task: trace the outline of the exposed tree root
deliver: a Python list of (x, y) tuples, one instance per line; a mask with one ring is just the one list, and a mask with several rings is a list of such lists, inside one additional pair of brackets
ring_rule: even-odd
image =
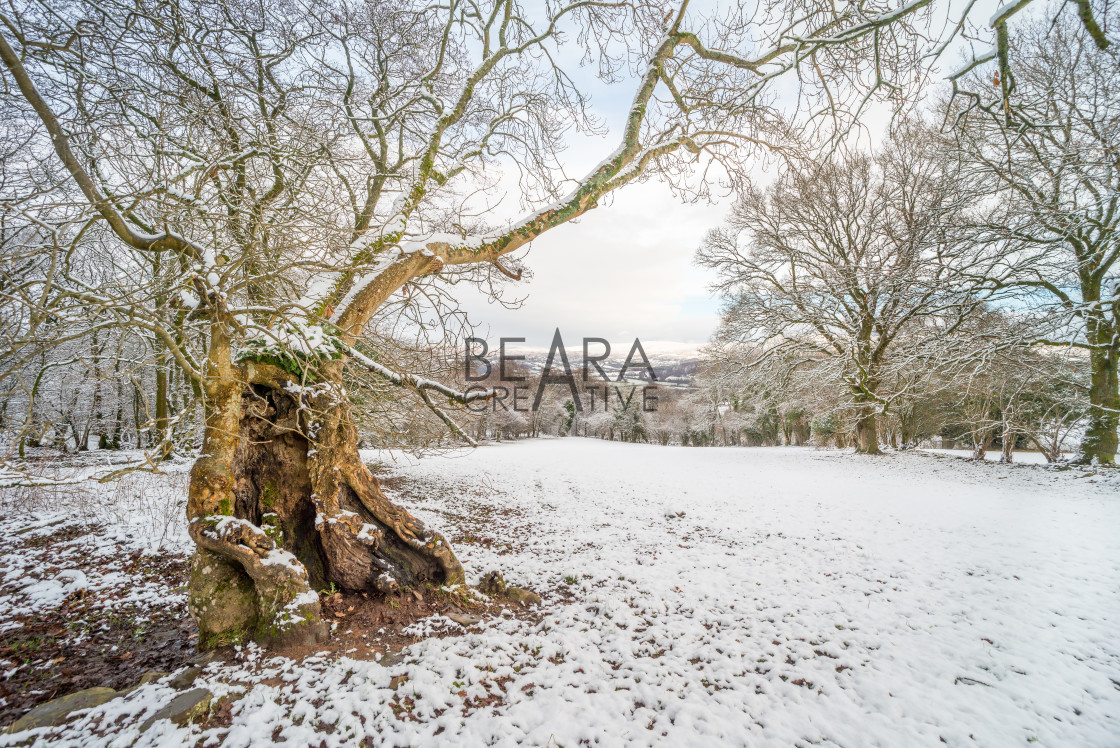
[(196, 466), (198, 484), (223, 497), (191, 502), (217, 508), (191, 515), (191, 534), (199, 548), (192, 562), (190, 608), (200, 627), (200, 646), (207, 647), (246, 639), (285, 646), (320, 642), (327, 634), (316, 590), (335, 588), (353, 592), (390, 594), (409, 587), (462, 584), (465, 573), (445, 539), (385, 497), (376, 479), (360, 460), (352, 412), (338, 379), (300, 387), (272, 367), (251, 366), (252, 382), (241, 394), (237, 439), (228, 470), (204, 456)]

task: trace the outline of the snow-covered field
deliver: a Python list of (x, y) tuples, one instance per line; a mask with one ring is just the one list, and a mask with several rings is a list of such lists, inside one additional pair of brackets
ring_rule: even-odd
[[(210, 665), (204, 681), (216, 696), (235, 692), (230, 726), (178, 728), (162, 720), (140, 735), (138, 725), (173, 695), (166, 678), (99, 707), (66, 729), (41, 734), (41, 742), (65, 745), (257, 745), (273, 741), (290, 745), (574, 745), (1079, 746), (1120, 745), (1120, 475), (977, 463), (915, 452), (871, 458), (806, 448), (693, 449), (556, 438), (497, 445), (417, 461), (370, 454), (396, 476), (397, 497), (454, 539), (467, 571), (476, 578), (493, 568), (542, 594), (547, 613), (539, 623), (497, 617), (456, 636), (421, 639), (387, 665), (347, 658), (311, 658), (299, 663), (245, 648), (236, 662)], [(461, 627), (439, 617), (418, 624), (416, 632)], [(93, 740), (90, 729), (116, 722), (113, 733)], [(0, 737), (2, 746), (26, 735)]]
[[(1018, 450), (1013, 453), (1013, 463), (1032, 465), (1044, 465), (1048, 463), (1042, 452)], [(972, 451), (968, 449), (930, 449), (921, 450), (929, 453), (971, 459)], [(1001, 450), (997, 447), (986, 451), (985, 460), (998, 462), (1001, 458)], [(1065, 460), (1074, 458), (1074, 453), (1064, 453)]]

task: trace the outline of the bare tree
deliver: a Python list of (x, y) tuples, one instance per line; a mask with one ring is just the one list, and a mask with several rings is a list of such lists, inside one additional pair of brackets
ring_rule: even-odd
[[(1002, 210), (994, 210), (984, 225), (980, 240), (999, 244), (1006, 258), (990, 279), (995, 288), (1013, 292), (1047, 317), (1034, 336), (1035, 343), (1084, 349), (1090, 374), (1089, 420), (1078, 458), (1085, 463), (1114, 464), (1120, 415), (1117, 366), (1120, 361), (1120, 125), (1120, 53), (1105, 33), (1089, 33), (1082, 22), (1082, 4), (1077, 5), (1078, 13), (1065, 9), (1054, 20), (1039, 18), (1020, 26), (1000, 49), (1012, 67), (990, 78), (976, 71), (958, 81), (958, 95), (947, 112), (956, 124), (961, 151), (971, 164), (971, 176), (996, 195)], [(1108, 8), (1099, 15), (1104, 29), (1115, 28), (1120, 17)], [(986, 92), (1006, 88), (1007, 95)]]
[(1087, 385), (1082, 352), (1075, 350), (1039, 349), (1024, 342), (1035, 322), (1018, 311), (978, 315), (960, 332), (954, 366), (942, 368), (935, 382), (941, 421), (953, 431), (966, 434), (972, 444), (974, 457), (980, 460), (998, 437), (1001, 447), (1000, 462), (1012, 463), (1016, 447), (1022, 442), (1036, 446), (1051, 463), (1060, 460), (1065, 446), (1085, 423), (1084, 395)]
[(727, 227), (711, 233), (697, 256), (701, 265), (715, 269), (721, 278), (715, 287), (729, 299), (719, 335), (754, 347), (749, 366), (764, 366), (778, 361), (786, 368), (803, 370), (815, 379), (842, 382), (850, 392), (858, 451), (878, 453), (877, 419), (908, 391), (905, 386), (892, 389), (889, 385), (906, 381), (890, 375), (890, 367), (913, 369), (926, 344), (948, 337), (981, 303), (969, 275), (984, 259), (958, 231), (969, 200), (959, 191), (956, 165), (943, 157), (931, 132), (916, 123), (908, 124), (877, 159), (861, 154), (839, 155), (820, 164), (802, 162), (789, 169), (766, 191), (752, 189), (735, 205)]

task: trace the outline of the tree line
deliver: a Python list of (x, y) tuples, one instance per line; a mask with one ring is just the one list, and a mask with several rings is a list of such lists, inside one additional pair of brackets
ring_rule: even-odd
[[(919, 116), (893, 122), (889, 137), (878, 149), (794, 153), (770, 185), (746, 184), (725, 225), (712, 231), (697, 254), (698, 263), (715, 271), (725, 305), (711, 355), (733, 391), (744, 394), (751, 410), (806, 411), (822, 440), (849, 435), (859, 452), (879, 452), (884, 422), (894, 445), (942, 434), (965, 440), (979, 455), (996, 439), (1009, 451), (1017, 441), (1030, 443), (1054, 459), (1071, 434), (1081, 463), (1114, 464), (1120, 415), (1116, 368), (1120, 355), (1120, 61), (1114, 48), (1101, 50), (1073, 17), (1024, 23), (1010, 49), (1016, 97), (1013, 104), (945, 93)], [(1004, 84), (999, 74), (970, 72), (973, 89)]]

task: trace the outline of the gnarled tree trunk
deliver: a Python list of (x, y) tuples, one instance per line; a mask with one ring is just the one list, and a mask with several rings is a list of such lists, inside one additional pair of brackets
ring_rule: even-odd
[(300, 386), (286, 371), (267, 364), (247, 362), (243, 368), (228, 365), (229, 379), (211, 388), (205, 449), (192, 474), (190, 507), (191, 533), (198, 546), (191, 568), (189, 607), (200, 628), (201, 649), (248, 639), (279, 646), (321, 641), (328, 633), (321, 618), (317, 590), (333, 585), (343, 590), (388, 593), (404, 587), (463, 583), (464, 572), (446, 540), (386, 498), (375, 478), (360, 460), (353, 414), (341, 382), (341, 360), (323, 365), (314, 384)]

